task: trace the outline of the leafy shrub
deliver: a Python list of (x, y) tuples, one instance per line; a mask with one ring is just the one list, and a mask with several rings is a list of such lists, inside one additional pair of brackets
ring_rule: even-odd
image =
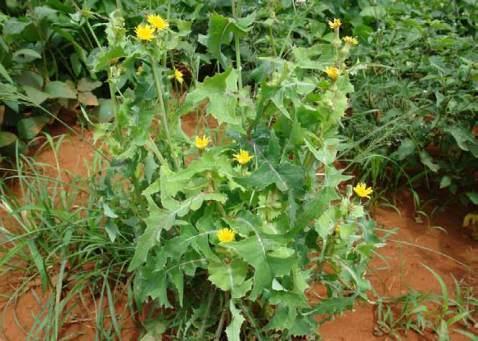
[(405, 181), (411, 186), (417, 187), (424, 182), (433, 188), (447, 188), (455, 194), (468, 190), (468, 198), (477, 203), (477, 194), (472, 192), (477, 183), (478, 152), (477, 129), (478, 108), (476, 101), (478, 87), (476, 23), (469, 19), (477, 15), (476, 1), (453, 2), (452, 10), (441, 1), (426, 2), (408, 1), (395, 2), (381, 1), (373, 13), (362, 9), (362, 21), (377, 26), (377, 30), (369, 35), (367, 43), (361, 45), (355, 56), (364, 64), (357, 71), (353, 79), (357, 91), (352, 97), (353, 113), (346, 120), (343, 132), (350, 140), (350, 157), (357, 164), (362, 175), (374, 183), (394, 188)]
[[(175, 94), (174, 88), (183, 85), (184, 75), (171, 67), (175, 62), (167, 59), (182, 53), (182, 21), (171, 21), (167, 26), (156, 17), (147, 17), (136, 29), (136, 37), (131, 36), (119, 12), (113, 12), (107, 29), (109, 46), (98, 53), (94, 67), (97, 72), (111, 67), (110, 85), (115, 92), (116, 121), (99, 125), (97, 136), (107, 141), (113, 160), (105, 172), (100, 202), (108, 219), (105, 226), (112, 240), (133, 232), (135, 252), (128, 269), (134, 272), (133, 294), (138, 308), (160, 309), (161, 319), (148, 328), (150, 336), (173, 331), (177, 337), (218, 338), (224, 329), (229, 339), (251, 338), (266, 339), (290, 335), (314, 335), (316, 331), (315, 313), (332, 314), (351, 307), (356, 298), (365, 297), (370, 285), (364, 276), (368, 260), (379, 241), (374, 234), (374, 223), (369, 220), (359, 199), (354, 199), (350, 185), (342, 194), (337, 186), (350, 178), (334, 167), (339, 141), (337, 137), (338, 124), (348, 106), (347, 95), (352, 89), (344, 62), (351, 47), (341, 41), (338, 26), (331, 42), (293, 50), (290, 58), (267, 58), (270, 70), (252, 90), (243, 85), (240, 53), (235, 53), (233, 59), (221, 61), (224, 70), (193, 84), (185, 96)], [(313, 281), (320, 281), (328, 289), (328, 297), (315, 306), (309, 304), (306, 297), (307, 288)], [(236, 16), (226, 20), (232, 27), (230, 34), (237, 52), (245, 33), (239, 25), (246, 19), (238, 17), (243, 12), (235, 11)], [(192, 112), (198, 119), (192, 138), (182, 130), (181, 117)], [(208, 40), (221, 51), (221, 39), (210, 27)], [(313, 54), (319, 57), (317, 62), (300, 57)], [(366, 197), (370, 193), (356, 188), (356, 194)], [(325, 70), (330, 79), (322, 78)], [(210, 24), (215, 26), (213, 13)]]
[(0, 16), (0, 25), (2, 32), (0, 43), (0, 92), (1, 96), (0, 117), (0, 147), (4, 156), (9, 151), (7, 147), (13, 145), (19, 137), (19, 142), (31, 140), (49, 123), (75, 117), (79, 111), (78, 104), (93, 107), (103, 104), (104, 100), (99, 100), (93, 92), (103, 84), (99, 81), (93, 80), (87, 64), (88, 53), (100, 44), (91, 24), (92, 14), (68, 4), (51, 3), (46, 1), (35, 6), (27, 3), (22, 5), (16, 2), (8, 2), (4, 12)]

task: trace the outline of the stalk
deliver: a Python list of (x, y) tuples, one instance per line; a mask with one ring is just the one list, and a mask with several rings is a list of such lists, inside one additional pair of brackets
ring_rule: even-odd
[(228, 310), (229, 304), (229, 293), (227, 292), (225, 292), (225, 301), (218, 326), (215, 333), (214, 341), (219, 341), (221, 337), (225, 322), (226, 316)]
[[(240, 51), (240, 40), (238, 35), (234, 33), (235, 43), (236, 65), (236, 66), (238, 73), (238, 81), (239, 89), (242, 89), (242, 69)], [(234, 19), (238, 19), (238, 15), (237, 11), (240, 7), (240, 0), (232, 0), (232, 12)]]
[(152, 54), (150, 54), (154, 80), (158, 98), (160, 106), (160, 114), (161, 122), (165, 132), (166, 137), (166, 141), (168, 145), (173, 158), (176, 169), (179, 169), (179, 163), (176, 157), (173, 147), (170, 134), (168, 122), (166, 114), (166, 109), (164, 101), (160, 78), (160, 72), (159, 74), (158, 64), (156, 60)]
[(206, 328), (207, 318), (209, 317), (210, 311), (215, 295), (215, 291), (214, 287), (211, 287), (208, 297), (208, 303), (207, 301), (206, 311), (204, 315), (204, 318), (199, 331), (199, 338), (200, 340), (203, 336)]

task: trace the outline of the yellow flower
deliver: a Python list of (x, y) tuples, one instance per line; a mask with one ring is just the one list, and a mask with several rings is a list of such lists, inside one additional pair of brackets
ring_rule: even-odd
[(153, 27), (159, 31), (167, 29), (169, 27), (169, 23), (159, 15), (148, 15), (147, 18), (148, 23)]
[(210, 141), (208, 137), (204, 135), (202, 137), (196, 136), (195, 141), (195, 146), (200, 150), (204, 150), (208, 145)]
[(353, 189), (354, 191), (359, 197), (364, 198), (369, 198), (370, 200), (370, 196), (373, 192), (373, 190), (371, 187), (367, 187), (365, 183), (358, 183)]
[(251, 161), (254, 156), (250, 155), (249, 152), (244, 150), (240, 149), (239, 153), (233, 155), (235, 160), (240, 164), (243, 165), (245, 165)]
[(477, 225), (478, 227), (478, 214), (468, 213), (464, 218), (463, 223), (463, 227), (469, 227), (475, 225)]
[(218, 230), (216, 234), (217, 237), (219, 241), (223, 243), (227, 243), (231, 242), (235, 240), (235, 233), (232, 229), (228, 228), (223, 228), (219, 230)]
[(333, 21), (328, 21), (328, 24), (331, 29), (336, 30), (340, 28), (342, 24), (341, 20), (336, 18), (334, 18)]
[(349, 36), (345, 36), (343, 39), (344, 43), (348, 45), (353, 46), (358, 45), (358, 40), (354, 37)]
[(139, 24), (136, 28), (135, 30), (137, 38), (140, 40), (145, 41), (151, 41), (153, 38), (154, 40), (154, 28), (151, 26), (147, 24)]
[(340, 72), (338, 68), (333, 66), (330, 66), (325, 69), (325, 72), (330, 79), (334, 81), (337, 80), (338, 76), (339, 76)]
[(180, 70), (176, 69), (174, 71), (174, 79), (181, 84), (182, 84), (184, 80), (184, 76), (182, 72)]

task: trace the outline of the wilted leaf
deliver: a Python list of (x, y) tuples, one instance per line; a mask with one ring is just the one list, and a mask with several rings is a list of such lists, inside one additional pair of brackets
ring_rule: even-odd
[(78, 95), (78, 101), (82, 104), (90, 106), (97, 106), (99, 105), (98, 98), (91, 92), (79, 92)]

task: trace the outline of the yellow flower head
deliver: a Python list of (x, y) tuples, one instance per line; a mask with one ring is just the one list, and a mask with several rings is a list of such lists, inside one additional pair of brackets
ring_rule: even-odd
[(337, 18), (334, 18), (333, 21), (328, 21), (328, 24), (331, 29), (336, 30), (340, 28), (342, 24), (341, 20)]
[(325, 69), (325, 72), (330, 79), (334, 81), (337, 80), (338, 76), (339, 76), (340, 72), (338, 68), (333, 66), (330, 66)]
[(166, 29), (170, 26), (169, 25), (168, 21), (164, 19), (159, 15), (148, 15), (147, 17), (147, 21), (153, 28), (158, 30), (161, 31)]
[(475, 225), (477, 225), (478, 227), (478, 214), (468, 213), (464, 218), (463, 223), (463, 227), (469, 227)]
[(195, 141), (195, 146), (200, 150), (204, 150), (208, 145), (210, 141), (208, 137), (204, 135), (202, 137), (198, 136), (196, 136)]
[(154, 37), (154, 28), (151, 26), (147, 24), (140, 24), (136, 27), (135, 31), (136, 35), (139, 40), (146, 41), (150, 41), (155, 38)]
[(174, 71), (174, 79), (181, 84), (184, 82), (184, 76), (183, 74), (180, 70), (176, 69)]
[(373, 190), (371, 187), (367, 187), (365, 183), (358, 183), (353, 189), (356, 194), (361, 198), (369, 198), (370, 200), (370, 196), (373, 192)]
[(235, 233), (232, 229), (228, 228), (223, 228), (219, 230), (218, 230), (216, 234), (216, 235), (218, 239), (221, 243), (227, 243), (231, 242), (235, 240)]
[(350, 46), (353, 46), (358, 45), (358, 40), (354, 37), (349, 36), (345, 36), (343, 39), (344, 43)]
[(250, 155), (249, 152), (244, 150), (240, 149), (239, 153), (233, 155), (235, 160), (240, 164), (243, 165), (245, 165), (251, 161), (254, 156)]

